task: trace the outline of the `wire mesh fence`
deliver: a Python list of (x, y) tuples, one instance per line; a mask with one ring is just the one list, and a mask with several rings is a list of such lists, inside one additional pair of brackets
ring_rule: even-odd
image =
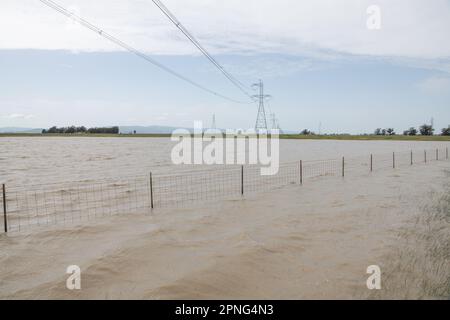
[(35, 226), (58, 225), (72, 223), (84, 222), (112, 215), (140, 213), (149, 208), (149, 180), (142, 177), (130, 178), (99, 182), (87, 181), (45, 185), (7, 186), (6, 191), (6, 206), (8, 231), (20, 231)]
[(185, 172), (181, 174), (165, 175), (154, 176), (152, 183), (152, 194), (154, 207), (158, 208), (171, 207), (178, 207), (188, 202), (202, 202), (219, 198), (223, 198), (229, 196), (240, 195), (241, 179), (240, 174), (241, 170), (238, 166), (232, 168), (210, 169), (199, 171), (195, 171)]
[(234, 166), (190, 171), (176, 174), (139, 176), (96, 181), (88, 180), (73, 182), (33, 185), (2, 185), (3, 192), (0, 197), (3, 216), (4, 231), (20, 231), (40, 226), (63, 225), (77, 223), (86, 223), (90, 221), (116, 215), (148, 214), (155, 208), (183, 207), (190, 203), (238, 197), (246, 194), (263, 192), (291, 184), (302, 184), (308, 179), (330, 176), (346, 177), (365, 174), (385, 169), (409, 166), (416, 164), (448, 159), (448, 148), (375, 154), (364, 156), (314, 161), (300, 161), (281, 164), (276, 175), (261, 175), (261, 166)]

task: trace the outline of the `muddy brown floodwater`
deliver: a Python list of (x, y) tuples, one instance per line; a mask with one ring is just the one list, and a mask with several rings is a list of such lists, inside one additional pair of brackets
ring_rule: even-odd
[[(109, 217), (86, 224), (59, 226), (0, 236), (0, 298), (121, 299), (245, 299), (335, 299), (389, 298), (408, 299), (450, 299), (450, 162), (443, 160), (345, 177), (319, 177), (310, 179), (303, 185), (288, 185), (264, 192), (210, 203), (171, 209), (159, 209), (149, 214)], [(109, 174), (137, 174), (150, 170), (173, 170), (167, 154), (171, 148), (167, 139), (6, 138), (0, 140), (1, 176), (6, 181), (55, 181), (71, 179), (82, 179), (84, 175), (103, 177)], [(282, 141), (281, 154), (283, 161), (335, 158), (344, 154), (351, 156), (447, 146), (441, 143), (312, 141)], [(66, 267), (77, 264), (81, 269), (81, 290), (66, 290)], [(375, 264), (381, 268), (381, 290), (368, 290), (366, 268)]]

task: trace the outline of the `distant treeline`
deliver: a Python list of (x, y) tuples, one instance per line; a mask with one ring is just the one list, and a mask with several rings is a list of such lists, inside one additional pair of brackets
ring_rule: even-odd
[[(409, 128), (409, 129), (404, 131), (402, 135), (409, 136), (414, 136), (418, 135), (427, 136), (433, 136), (435, 131), (432, 125), (424, 124), (417, 129), (414, 127)], [(388, 128), (384, 129), (378, 128), (374, 131), (373, 135), (382, 136), (393, 136), (397, 134), (393, 128)], [(445, 136), (450, 136), (450, 125), (446, 128), (442, 128), (440, 135)], [(307, 129), (305, 129), (300, 132), (300, 135), (315, 135), (317, 134)], [(338, 134), (325, 134), (328, 135), (340, 135)], [(364, 134), (367, 135), (369, 134)]]
[(81, 133), (96, 134), (119, 134), (119, 128), (118, 126), (108, 127), (99, 127), (87, 128), (83, 126), (78, 127), (74, 126), (66, 127), (58, 127), (54, 126), (50, 128), (42, 130), (42, 134), (77, 134)]

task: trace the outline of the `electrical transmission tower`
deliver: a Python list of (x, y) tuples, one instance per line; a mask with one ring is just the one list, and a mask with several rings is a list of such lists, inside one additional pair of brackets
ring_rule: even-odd
[(216, 123), (215, 114), (213, 114), (212, 119), (211, 128), (212, 130), (216, 130), (217, 129), (216, 127)]
[(275, 114), (276, 113), (271, 113), (271, 129), (273, 129), (281, 131), (280, 125), (278, 120)]
[(268, 130), (267, 120), (266, 115), (264, 104), (265, 100), (271, 97), (270, 95), (265, 95), (264, 92), (264, 85), (262, 81), (263, 80), (259, 80), (259, 83), (253, 85), (252, 87), (255, 88), (259, 88), (259, 94), (257, 95), (253, 95), (253, 98), (258, 99), (259, 103), (257, 117), (256, 121), (255, 128), (256, 131), (261, 130)]
[(274, 113), (271, 113), (271, 129), (277, 129), (277, 121), (276, 117)]

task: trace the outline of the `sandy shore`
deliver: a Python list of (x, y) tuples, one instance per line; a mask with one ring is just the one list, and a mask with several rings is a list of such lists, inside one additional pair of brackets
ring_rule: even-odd
[[(0, 298), (117, 299), (179, 299), (254, 298), (258, 299), (375, 298), (450, 298), (450, 292), (450, 205), (449, 190), (450, 162), (436, 162), (432, 164), (381, 171), (359, 177), (337, 178), (321, 178), (309, 181), (303, 186), (294, 185), (246, 198), (224, 201), (199, 207), (168, 210), (156, 210), (152, 215), (112, 217), (89, 225), (37, 230), (27, 234), (21, 233), (0, 236)], [(380, 266), (382, 274), (382, 289), (377, 291), (366, 289), (366, 267), (376, 264)], [(69, 291), (66, 287), (66, 267), (75, 264), (82, 269), (81, 290)]]

